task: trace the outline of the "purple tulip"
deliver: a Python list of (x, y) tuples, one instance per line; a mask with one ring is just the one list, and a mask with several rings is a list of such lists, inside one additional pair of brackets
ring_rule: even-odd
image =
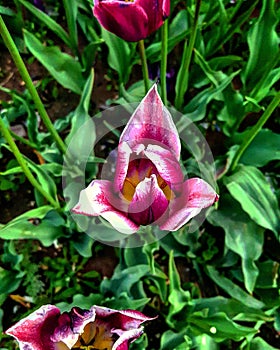
[(52, 305), (45, 305), (40, 308), (7, 330), (6, 333), (16, 338), (19, 343), (21, 350), (54, 350), (85, 349), (108, 350), (128, 350), (130, 343), (138, 338), (143, 332), (142, 323), (149, 320), (154, 320), (137, 311), (131, 310), (126, 310), (120, 311), (97, 306), (93, 306), (88, 310), (84, 310), (75, 307), (69, 312), (61, 313), (57, 307)]
[(160, 27), (169, 15), (170, 11), (170, 0), (98, 0), (94, 0), (94, 6), (93, 13), (103, 27), (113, 33), (127, 41), (135, 42), (145, 38)]
[(128, 234), (136, 232), (142, 225), (156, 224), (163, 230), (176, 231), (203, 209), (211, 205), (218, 200), (218, 196), (211, 186), (201, 179), (197, 178), (192, 178), (185, 181), (179, 162), (181, 145), (178, 133), (170, 114), (163, 104), (158, 94), (156, 85), (154, 85), (147, 94), (133, 114), (121, 135), (118, 147), (115, 176), (113, 181), (105, 180), (93, 180), (87, 188), (81, 191), (78, 204), (72, 209), (74, 213), (92, 216), (101, 216), (108, 221), (117, 231)]

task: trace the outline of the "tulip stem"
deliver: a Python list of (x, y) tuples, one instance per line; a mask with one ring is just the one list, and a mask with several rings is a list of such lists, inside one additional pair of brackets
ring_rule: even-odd
[(161, 94), (162, 100), (164, 105), (167, 105), (167, 93), (166, 80), (167, 64), (168, 44), (168, 20), (167, 18), (161, 28), (161, 65), (160, 74), (161, 90)]
[(11, 135), (10, 131), (1, 117), (0, 118), (0, 130), (8, 143), (10, 147), (10, 148), (22, 169), (26, 177), (34, 188), (36, 188), (43, 196), (55, 209), (59, 209), (60, 207), (58, 202), (48, 193), (44, 190), (40, 184), (33, 175), (28, 166), (26, 161), (22, 155), (13, 139), (12, 135)]
[(192, 56), (194, 46), (197, 32), (198, 26), (199, 13), (202, 0), (197, 0), (196, 3), (195, 13), (193, 23), (192, 29), (190, 35), (189, 43), (185, 42), (183, 54), (182, 63), (179, 70), (176, 82), (175, 90), (176, 92), (175, 102), (175, 106), (177, 110), (181, 110), (184, 100), (184, 96), (188, 88), (189, 68)]
[(259, 132), (262, 128), (275, 109), (279, 106), (280, 100), (280, 92), (278, 92), (274, 97), (273, 99), (257, 122), (251, 129), (248, 135), (244, 139), (239, 148), (235, 154), (230, 167), (228, 171), (234, 171), (240, 159), (248, 147)]
[(53, 137), (57, 144), (60, 150), (64, 153), (66, 152), (66, 147), (53, 125), (41, 100), (37, 91), (34, 85), (26, 67), (11, 36), (0, 14), (0, 32), (4, 42), (9, 51), (18, 70), (22, 78), (25, 83), (28, 90), (41, 117), (45, 125)]
[(143, 77), (145, 89), (145, 93), (147, 93), (149, 89), (150, 84), (149, 81), (149, 77), (147, 61), (146, 56), (145, 49), (144, 40), (140, 40), (139, 43), (139, 50), (141, 61)]

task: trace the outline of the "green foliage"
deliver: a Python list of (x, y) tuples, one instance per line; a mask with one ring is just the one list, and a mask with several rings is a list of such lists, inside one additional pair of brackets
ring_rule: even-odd
[[(141, 231), (141, 246), (134, 248), (125, 247), (127, 235), (119, 234), (103, 220), (94, 236), (101, 244), (84, 232), (97, 227), (95, 218), (80, 216), (78, 224), (73, 220), (71, 210), (76, 203), (80, 190), (93, 179), (100, 177), (107, 155), (116, 147), (121, 128), (117, 128), (100, 141), (101, 125), (98, 113), (109, 105), (139, 102), (145, 94), (137, 43), (128, 43), (102, 28), (92, 14), (92, 2), (85, 0), (56, 2), (43, 0), (45, 11), (39, 10), (32, 1), (18, 0), (8, 4), (0, 2), (0, 13), (28, 67), (34, 84), (56, 130), (68, 148), (68, 158), (64, 157), (30, 93), (7, 62), (8, 53), (1, 41), (0, 98), (0, 116), (19, 149), (19, 153), (40, 186), (53, 200), (52, 206), (38, 189), (28, 183), (26, 173), (14, 157), (15, 153), (0, 132), (0, 208), (0, 332), (43, 304), (51, 303), (68, 312), (74, 305), (86, 309), (95, 304), (118, 309), (138, 309), (150, 316), (158, 317), (145, 327), (145, 334), (130, 346), (135, 350), (217, 350), (221, 349), (266, 350), (279, 349), (280, 314), (279, 243), (280, 219), (279, 162), (280, 158), (279, 113), (279, 39), (278, 32), (280, 11), (279, 2), (271, 0), (236, 1), (218, 0), (202, 1), (196, 14), (197, 1), (191, 0), (185, 3), (171, 0), (171, 14), (168, 21), (168, 52), (167, 93), (168, 105), (178, 107), (177, 129), (188, 138), (189, 121), (193, 122), (207, 141), (213, 153), (216, 171), (209, 167), (206, 151), (198, 139), (189, 140), (194, 154), (189, 153), (189, 146), (182, 136), (181, 161), (187, 176), (203, 176), (219, 189), (220, 200), (205, 212), (206, 221), (195, 220), (174, 232), (170, 232), (154, 243), (144, 244), (150, 234), (161, 236), (157, 229)], [(162, 54), (161, 47), (163, 38), (159, 31), (144, 40), (151, 81), (158, 79)], [(15, 349), (12, 339), (4, 334), (0, 338), (0, 349)], [(107, 247), (112, 237), (121, 240), (124, 248)], [(269, 109), (269, 115), (260, 129), (255, 128)], [(119, 121), (114, 120), (104, 126), (108, 128), (123, 119), (122, 114)], [(181, 103), (175, 104), (177, 94), (182, 97)], [(249, 140), (242, 154), (239, 147)], [(125, 107), (131, 114), (135, 108), (130, 105)], [(164, 88), (159, 81), (159, 92)], [(238, 161), (232, 166), (237, 155)]]

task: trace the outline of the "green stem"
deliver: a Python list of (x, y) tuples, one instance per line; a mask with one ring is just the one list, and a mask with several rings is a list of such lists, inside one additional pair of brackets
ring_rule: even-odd
[(190, 65), (193, 50), (195, 42), (198, 26), (199, 13), (202, 0), (197, 0), (196, 5), (194, 19), (192, 29), (190, 35), (189, 44), (187, 44), (187, 41), (185, 42), (182, 61), (182, 64), (179, 70), (176, 82), (176, 88), (175, 86), (176, 93), (175, 102), (175, 106), (177, 110), (181, 110), (183, 103), (185, 94), (188, 88), (189, 67)]
[(53, 125), (41, 100), (37, 91), (34, 85), (26, 67), (11, 36), (0, 14), (0, 32), (4, 42), (7, 47), (22, 78), (25, 83), (28, 90), (41, 117), (45, 125), (53, 137), (61, 151), (64, 153), (66, 152), (66, 147)]
[(161, 66), (160, 73), (161, 91), (161, 95), (164, 105), (167, 105), (167, 97), (166, 78), (167, 64), (168, 44), (168, 20), (167, 18), (161, 28)]
[(234, 171), (234, 170), (238, 164), (239, 161), (245, 151), (262, 128), (275, 109), (276, 109), (280, 102), (280, 92), (278, 92), (274, 97), (273, 99), (258, 121), (251, 129), (248, 135), (244, 139), (236, 153), (232, 161), (229, 171)]
[(4, 137), (8, 143), (14, 155), (22, 169), (26, 177), (35, 189), (36, 188), (44, 197), (54, 208), (59, 209), (59, 203), (54, 199), (43, 189), (39, 183), (35, 178), (29, 168), (27, 164), (14, 141), (12, 136), (9, 130), (6, 126), (2, 118), (0, 116), (0, 130), (1, 130)]
[(144, 40), (140, 40), (139, 43), (139, 51), (141, 60), (143, 76), (145, 88), (145, 92), (147, 93), (149, 89), (150, 84), (149, 81), (148, 67), (147, 62), (145, 50)]
[(31, 142), (28, 140), (18, 135), (11, 130), (10, 129), (10, 134), (11, 134), (13, 138), (26, 145), (33, 149), (38, 149), (38, 147), (35, 143)]

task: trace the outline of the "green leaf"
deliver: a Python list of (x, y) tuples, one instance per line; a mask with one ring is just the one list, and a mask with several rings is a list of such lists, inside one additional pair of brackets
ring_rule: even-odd
[(262, 321), (269, 322), (273, 321), (273, 317), (267, 315), (264, 311), (254, 308), (248, 306), (235, 299), (228, 298), (217, 296), (218, 297), (193, 299), (194, 307), (194, 311), (208, 310), (207, 311), (208, 316), (212, 316), (217, 313), (222, 312), (226, 314), (230, 319), (236, 320), (240, 320), (249, 322), (253, 322)]
[(276, 196), (272, 191), (265, 177), (260, 170), (251, 166), (244, 166), (240, 165), (232, 175), (224, 179), (227, 187), (232, 196), (240, 203), (244, 211), (248, 213), (251, 218), (259, 225), (263, 227), (271, 230), (278, 236), (280, 221), (279, 223), (280, 213)]
[[(168, 29), (168, 53), (172, 51), (175, 46), (182, 40), (185, 38), (189, 30), (188, 15), (187, 10), (183, 10), (179, 11), (172, 21)], [(161, 42), (154, 42), (146, 48), (146, 55), (148, 60), (152, 63), (157, 62), (161, 60)]]
[(79, 253), (81, 256), (86, 257), (88, 258), (92, 256), (92, 248), (94, 241), (93, 239), (86, 234), (84, 233), (83, 235), (82, 233), (77, 237), (79, 238), (75, 239), (74, 243), (73, 243), (75, 248)]
[(259, 271), (259, 275), (256, 284), (256, 288), (265, 289), (275, 288), (278, 289), (277, 284), (279, 267), (274, 261), (268, 260), (269, 261), (259, 262), (258, 265)]
[(131, 52), (129, 44), (127, 42), (113, 34), (109, 32), (102, 27), (102, 37), (108, 47), (109, 51), (108, 62), (111, 68), (117, 71), (119, 75), (120, 83), (127, 83), (131, 70), (132, 66), (131, 61)]
[[(206, 46), (205, 53), (206, 57), (212, 56), (218, 50), (228, 41), (229, 41), (242, 25), (250, 17), (258, 2), (258, 0), (254, 0), (250, 1), (243, 1), (239, 7), (238, 5), (238, 11), (234, 13), (234, 15), (229, 20), (229, 25), (227, 26), (227, 30), (225, 30), (225, 26), (221, 22), (219, 28), (217, 28), (216, 24), (211, 26), (211, 28), (205, 36), (204, 34), (204, 39), (207, 44)], [(215, 11), (214, 5), (218, 2), (212, 2), (210, 6)], [(216, 18), (213, 16), (212, 14), (212, 18)], [(212, 24), (210, 21), (208, 23)], [(209, 19), (211, 20), (211, 16)], [(219, 15), (219, 13), (216, 14)]]
[(81, 294), (77, 294), (73, 296), (73, 300), (71, 303), (61, 302), (56, 304), (56, 305), (61, 311), (62, 312), (69, 312), (73, 307), (77, 307), (77, 306), (84, 309), (90, 309), (94, 304), (99, 305), (102, 303), (103, 297), (101, 294), (92, 293), (87, 296)]
[(59, 47), (56, 46), (48, 47), (43, 44), (32, 34), (26, 30), (24, 30), (24, 40), (27, 47), (30, 51), (62, 86), (78, 94), (81, 94), (85, 81), (82, 75), (82, 68), (79, 62), (69, 55), (60, 51)]
[(277, 24), (277, 18), (275, 12), (275, 0), (264, 0), (262, 3), (262, 9), (259, 17), (252, 27), (248, 34), (248, 41), (250, 53), (249, 59), (244, 72), (243, 79), (248, 91), (251, 89), (257, 84), (259, 80), (266, 76), (273, 67), (279, 58), (279, 41), (277, 33), (275, 29)]
[(185, 326), (188, 316), (188, 315), (193, 307), (192, 305), (190, 293), (189, 291), (184, 291), (181, 287), (180, 277), (175, 264), (173, 256), (173, 252), (171, 250), (169, 258), (169, 296), (168, 300), (170, 304), (169, 311), (166, 320), (170, 326), (179, 330)]
[(216, 343), (212, 337), (206, 334), (202, 334), (202, 335), (195, 337), (196, 349), (197, 350), (218, 350), (219, 348), (218, 344)]
[[(30, 168), (36, 175), (39, 182), (44, 190), (48, 193), (56, 200), (57, 200), (57, 190), (56, 185), (53, 179), (48, 173), (42, 166), (35, 163), (26, 157), (25, 158)], [(45, 202), (45, 199), (41, 201)], [(39, 195), (39, 193), (36, 194)]]
[(222, 227), (226, 232), (225, 241), (226, 246), (237, 254), (242, 258), (242, 269), (244, 276), (245, 286), (248, 292), (252, 293), (258, 276), (258, 269), (255, 263), (262, 253), (264, 238), (264, 229), (251, 220), (249, 216), (243, 211), (238, 202), (237, 202), (228, 195), (224, 195), (219, 204), (219, 209), (211, 212), (207, 219), (214, 225)]
[(259, 81), (255, 86), (250, 95), (258, 102), (262, 100), (263, 98), (267, 96), (272, 86), (278, 82), (280, 78), (280, 67), (279, 67), (272, 70), (262, 77)]
[(248, 335), (256, 333), (257, 331), (256, 329), (239, 325), (229, 318), (226, 314), (221, 312), (211, 316), (207, 315), (206, 309), (202, 311), (195, 312), (191, 315), (189, 320), (191, 328), (194, 334), (199, 335), (204, 333), (209, 335), (217, 341), (220, 342), (226, 339), (231, 339), (237, 341), (241, 340)]
[[(229, 136), (234, 128), (235, 129), (240, 123), (245, 112), (245, 108), (243, 102), (243, 96), (229, 85), (222, 91), (222, 98), (224, 102), (224, 106), (217, 118), (225, 122), (224, 132)], [(221, 71), (216, 71), (211, 68), (209, 64), (199, 52), (198, 50), (195, 50), (195, 60), (203, 71), (211, 83), (217, 88), (225, 78), (226, 80), (227, 76)]]
[(270, 345), (264, 340), (260, 337), (256, 337), (251, 341), (246, 349), (251, 350), (275, 350), (279, 349), (278, 347), (276, 348)]
[(63, 2), (66, 18), (68, 29), (69, 35), (71, 42), (71, 46), (69, 47), (73, 48), (75, 53), (79, 52), (78, 51), (78, 43), (77, 24), (77, 16), (78, 10), (77, 1), (73, 0), (63, 0)]
[[(75, 134), (79, 133), (79, 137), (80, 143), (84, 144), (86, 140), (90, 137), (86, 134), (89, 128), (82, 128), (85, 124), (87, 122), (91, 119), (89, 113), (90, 102), (94, 80), (94, 72), (92, 69), (91, 72), (84, 86), (82, 94), (80, 99), (79, 104), (74, 112), (71, 122), (71, 130), (66, 139), (67, 143), (69, 143)], [(76, 152), (75, 156), (77, 157), (82, 152), (81, 145), (78, 145), (76, 141), (76, 147), (75, 145)], [(89, 132), (92, 133), (92, 130)]]
[(70, 38), (66, 31), (54, 20), (48, 15), (33, 5), (31, 3), (24, 0), (19, 0), (20, 3), (31, 12), (34, 16), (38, 18), (40, 22), (44, 23), (48, 28), (49, 29), (55, 33), (60, 39), (64, 41), (65, 44), (71, 48), (72, 47)]
[(237, 285), (234, 283), (229, 279), (221, 275), (214, 267), (210, 265), (206, 267), (206, 270), (209, 275), (214, 282), (227, 292), (230, 296), (244, 304), (250, 307), (258, 309), (261, 309), (264, 305), (262, 302), (256, 299), (247, 293)]
[(50, 206), (45, 206), (39, 208), (33, 209), (17, 217), (4, 226), (0, 230), (0, 238), (7, 240), (34, 239), (38, 239), (45, 246), (50, 246), (57, 238), (62, 236), (63, 232), (62, 228), (64, 224), (64, 221), (58, 213)]
[(106, 298), (105, 301), (103, 296), (103, 300), (101, 304), (106, 306), (107, 307), (115, 309), (143, 309), (143, 308), (150, 300), (149, 298), (133, 299), (125, 293), (123, 293), (117, 298)]
[[(146, 295), (143, 289), (141, 279), (145, 276), (149, 274), (149, 265), (135, 265), (137, 266), (132, 266), (122, 270), (118, 267), (115, 271), (114, 274), (110, 280), (103, 280), (101, 284), (101, 290), (103, 294), (110, 292), (110, 293), (114, 293), (115, 296), (118, 297), (123, 293), (125, 293), (130, 296), (134, 295), (132, 296), (139, 298), (145, 298)], [(132, 288), (134, 288), (134, 293), (131, 292)]]
[(0, 4), (0, 14), (3, 15), (14, 17), (15, 16), (15, 12), (9, 8), (7, 7), (1, 6)]
[(178, 128), (181, 128), (181, 124), (186, 125), (184, 115), (188, 118), (193, 121), (198, 121), (204, 118), (206, 114), (207, 106), (209, 102), (218, 97), (218, 96), (231, 82), (235, 76), (239, 74), (239, 71), (233, 73), (229, 76), (227, 76), (220, 82), (218, 86), (212, 86), (205, 89), (196, 95), (185, 107), (183, 111), (184, 114), (180, 121), (177, 123)]
[[(280, 134), (275, 133), (268, 129), (263, 129), (258, 133), (249, 146), (245, 151), (240, 160), (240, 163), (247, 165), (252, 165), (256, 167), (261, 167), (267, 164), (273, 160), (280, 160)], [(240, 140), (245, 137), (246, 137), (246, 133), (240, 134)]]
[(160, 350), (179, 350), (178, 346), (183, 345), (184, 345), (183, 349), (186, 350), (192, 349), (191, 348), (188, 343), (187, 345), (185, 337), (186, 335), (186, 330), (181, 331), (180, 333), (176, 333), (171, 330), (168, 330), (162, 334), (161, 341)]
[(16, 273), (15, 272), (6, 270), (1, 267), (0, 268), (0, 278), (1, 282), (0, 289), (0, 295), (3, 294), (9, 294), (15, 291), (19, 286), (21, 282), (23, 277), (22, 274)]

